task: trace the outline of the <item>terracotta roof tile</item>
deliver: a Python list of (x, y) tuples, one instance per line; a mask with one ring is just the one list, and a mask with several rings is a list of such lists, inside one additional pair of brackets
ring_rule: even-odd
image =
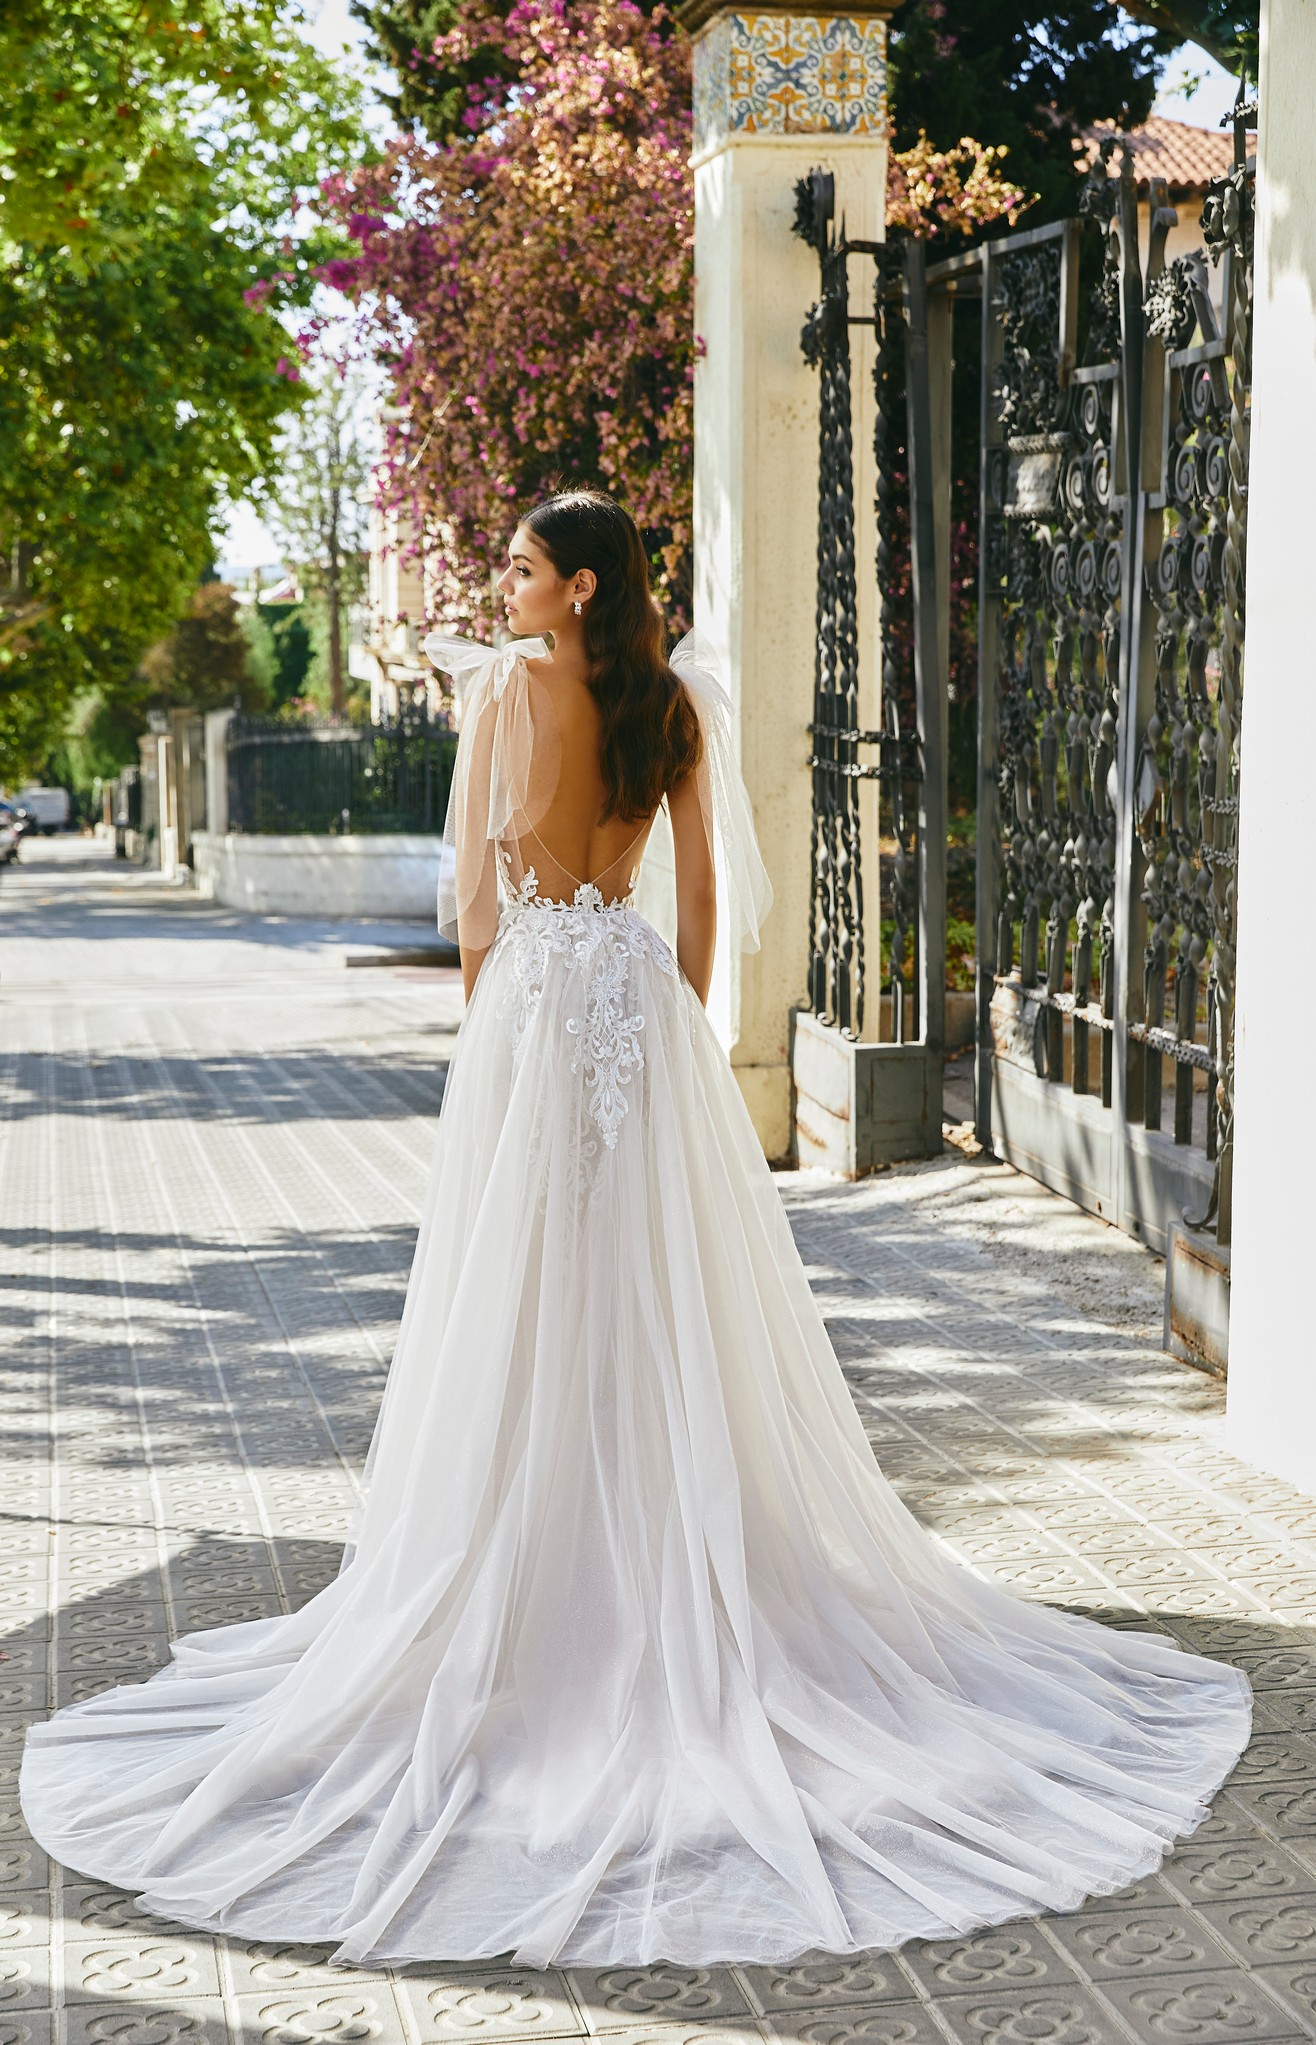
[[(1165, 178), (1171, 197), (1202, 193), (1211, 180), (1225, 173), (1233, 161), (1233, 131), (1208, 129), (1153, 114), (1143, 126), (1121, 136), (1133, 150), (1135, 181), (1143, 192), (1153, 177)], [(1087, 144), (1080, 161), (1086, 166), (1095, 160), (1101, 142), (1113, 133), (1122, 134), (1112, 122), (1101, 122), (1086, 130)]]

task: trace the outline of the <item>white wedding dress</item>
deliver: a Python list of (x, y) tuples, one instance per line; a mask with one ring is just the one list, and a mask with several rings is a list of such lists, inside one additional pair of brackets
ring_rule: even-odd
[[(457, 1041), (401, 1329), (369, 1460), (366, 1502), (339, 1577), (297, 1613), (186, 1636), (150, 1682), (105, 1691), (31, 1729), (22, 1772), (22, 1805), (35, 1837), (69, 1867), (132, 1891), (148, 1911), (201, 1928), (278, 1941), (334, 1942), (336, 1960), (365, 1964), (507, 1955), (520, 1964), (781, 1962), (950, 1935), (1116, 1890), (1157, 1867), (1171, 1841), (1197, 1827), (1249, 1735), (1246, 1677), (1173, 1644), (1029, 1603), (975, 1577), (920, 1528), (876, 1468), (724, 1050), (667, 945), (631, 902), (582, 883), (571, 900), (542, 900), (505, 833), (538, 769), (525, 660), (439, 640), (435, 656), (469, 681), (453, 801), (461, 914), (486, 846), (497, 847), (504, 904)], [(686, 643), (678, 663), (705, 725), (705, 811), (716, 823), (725, 922), (750, 943), (767, 896), (731, 748), (726, 700)]]

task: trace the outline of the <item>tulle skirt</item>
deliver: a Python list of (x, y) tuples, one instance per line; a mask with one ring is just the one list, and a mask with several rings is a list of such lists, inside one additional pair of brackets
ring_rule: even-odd
[(186, 1636), (153, 1680), (106, 1691), (32, 1728), (22, 1769), (22, 1805), (35, 1837), (70, 1867), (124, 1887), (162, 1917), (244, 1937), (334, 1943), (336, 1960), (361, 1964), (508, 1955), (519, 1964), (781, 1962), (954, 1934), (1118, 1889), (1157, 1866), (1170, 1842), (1199, 1825), (1250, 1730), (1246, 1677), (1173, 1644), (1028, 1603), (973, 1576), (922, 1531), (877, 1470), (726, 1057), (668, 948), (637, 912), (581, 889), (570, 906), (513, 901), (483, 967), (457, 1042), (399, 1339), (368, 1464), (367, 1500), (338, 1578), (296, 1614)]

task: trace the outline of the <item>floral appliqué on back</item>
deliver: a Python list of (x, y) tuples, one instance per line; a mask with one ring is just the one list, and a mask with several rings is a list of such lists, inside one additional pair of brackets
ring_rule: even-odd
[(515, 1054), (542, 999), (549, 962), (554, 956), (570, 959), (579, 972), (581, 999), (577, 1012), (566, 1019), (566, 1030), (574, 1041), (570, 1070), (582, 1072), (587, 1109), (609, 1150), (616, 1148), (618, 1127), (630, 1109), (626, 1089), (644, 1062), (642, 1043), (645, 1016), (627, 1011), (631, 959), (647, 956), (672, 978), (678, 970), (670, 950), (650, 924), (622, 899), (607, 903), (594, 883), (580, 883), (570, 903), (539, 900), (534, 867), (510, 893), (503, 925), (512, 951), (512, 998), (503, 1005)]

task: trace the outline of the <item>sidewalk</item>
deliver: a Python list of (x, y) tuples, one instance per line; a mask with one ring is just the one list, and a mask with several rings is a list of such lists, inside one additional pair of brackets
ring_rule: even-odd
[(878, 1457), (911, 1506), (969, 1565), (1034, 1597), (1161, 1630), (1247, 1668), (1258, 1690), (1257, 1739), (1210, 1821), (1145, 1884), (1080, 1910), (877, 1959), (786, 1968), (549, 1970), (437, 1965), (372, 1976), (327, 1968), (322, 1951), (207, 1939), (139, 1917), (126, 1897), (47, 1866), (24, 1832), (13, 1794), (23, 1727), (50, 1707), (159, 1667), (170, 1634), (297, 1605), (334, 1574), (396, 1327), (462, 993), (455, 969), (341, 969), (344, 948), (416, 941), (416, 929), (297, 924), (220, 911), (71, 846), (40, 845), (0, 876), (0, 1274), (8, 1299), (0, 1492), (0, 1734), (7, 1766), (0, 1822), (0, 2045), (292, 2045), (610, 2037), (619, 2045), (691, 2045), (770, 2036), (829, 2045), (1231, 2045), (1316, 2037), (1316, 1505), (1223, 1452), (1219, 1385), (1158, 1352), (1161, 1266), (1134, 1245), (1003, 1167), (956, 1154), (849, 1187), (803, 1173), (780, 1176), (792, 1223)]

